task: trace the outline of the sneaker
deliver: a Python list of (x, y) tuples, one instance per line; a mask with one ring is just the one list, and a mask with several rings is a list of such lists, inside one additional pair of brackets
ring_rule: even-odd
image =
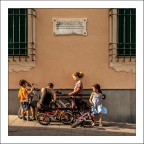
[(36, 118), (35, 117), (31, 117), (32, 120), (36, 120)]
[(92, 123), (92, 126), (95, 126), (96, 124), (97, 123)]
[(21, 119), (24, 117), (20, 116), (17, 118)]
[(99, 127), (102, 127), (102, 123), (101, 124), (100, 122)]
[(24, 120), (27, 120), (26, 117), (21, 118)]
[(28, 121), (33, 121), (33, 118), (32, 120), (29, 116)]

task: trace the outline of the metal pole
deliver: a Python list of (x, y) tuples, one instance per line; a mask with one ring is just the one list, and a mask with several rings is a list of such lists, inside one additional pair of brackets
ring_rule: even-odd
[(13, 10), (13, 61), (15, 61), (14, 56), (14, 17), (15, 19), (14, 14), (14, 8)]
[(128, 61), (131, 61), (131, 8), (130, 11), (130, 60)]
[(123, 38), (124, 48), (124, 52), (123, 50), (124, 54), (123, 52), (124, 60), (122, 61), (125, 61), (125, 8), (124, 10), (124, 24), (123, 33), (124, 31)]
[(21, 46), (20, 41), (20, 8), (19, 10), (19, 61), (21, 61), (20, 56), (21, 55), (20, 48), (20, 44)]

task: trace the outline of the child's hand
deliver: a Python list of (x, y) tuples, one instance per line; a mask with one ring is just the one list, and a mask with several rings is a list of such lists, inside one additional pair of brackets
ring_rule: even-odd
[(91, 103), (90, 102), (91, 106), (95, 106), (93, 105), (95, 104)]
[(33, 85), (31, 88), (31, 91), (35, 90), (34, 89)]
[(97, 102), (96, 107), (100, 105), (102, 103), (98, 103)]
[(74, 96), (71, 96), (74, 94), (70, 93), (67, 95), (71, 97), (69, 98), (74, 98)]
[(72, 93), (69, 93), (68, 96), (72, 96)]

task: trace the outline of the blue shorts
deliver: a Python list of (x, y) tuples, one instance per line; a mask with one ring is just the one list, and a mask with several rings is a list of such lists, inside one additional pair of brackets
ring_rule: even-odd
[(30, 105), (29, 102), (20, 102), (20, 107), (25, 110), (29, 110), (30, 109)]

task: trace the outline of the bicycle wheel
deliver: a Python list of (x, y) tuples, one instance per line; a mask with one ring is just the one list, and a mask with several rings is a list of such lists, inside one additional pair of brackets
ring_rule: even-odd
[(67, 111), (63, 113), (60, 117), (61, 122), (64, 124), (69, 124), (73, 121), (74, 117), (73, 119), (73, 114), (69, 111)]
[(76, 119), (76, 122), (71, 125), (72, 128), (74, 128), (83, 122), (87, 119), (88, 119), (89, 116), (87, 116), (89, 115), (85, 116), (81, 118), (80, 117), (77, 121)]
[(37, 117), (38, 122), (43, 125), (48, 125), (50, 123), (51, 119), (50, 120), (49, 116), (44, 113), (40, 113)]

